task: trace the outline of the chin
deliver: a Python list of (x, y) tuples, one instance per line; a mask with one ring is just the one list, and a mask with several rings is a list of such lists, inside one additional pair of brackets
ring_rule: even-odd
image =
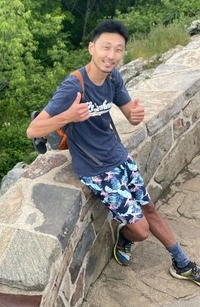
[(103, 71), (101, 72), (108, 74), (113, 70), (113, 66), (112, 68), (110, 68), (104, 69), (106, 68), (100, 70)]

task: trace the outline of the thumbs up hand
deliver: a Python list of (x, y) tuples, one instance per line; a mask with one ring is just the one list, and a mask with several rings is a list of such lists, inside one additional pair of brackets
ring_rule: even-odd
[(81, 103), (81, 95), (78, 91), (77, 96), (70, 108), (66, 111), (65, 110), (67, 117), (68, 115), (68, 122), (81, 122), (87, 120), (90, 116), (88, 108), (88, 104), (86, 103)]
[(135, 98), (133, 102), (130, 115), (129, 120), (132, 125), (138, 125), (144, 118), (144, 108), (143, 106), (139, 104), (139, 99), (137, 98)]

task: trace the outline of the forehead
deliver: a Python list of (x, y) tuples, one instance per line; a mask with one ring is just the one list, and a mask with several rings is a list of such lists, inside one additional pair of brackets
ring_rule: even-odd
[(96, 41), (96, 43), (103, 44), (111, 44), (117, 46), (125, 46), (125, 41), (124, 37), (117, 33), (113, 33), (105, 32), (106, 33), (102, 33)]

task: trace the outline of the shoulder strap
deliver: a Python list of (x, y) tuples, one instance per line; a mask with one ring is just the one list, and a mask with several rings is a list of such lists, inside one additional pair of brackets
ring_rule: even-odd
[(115, 133), (118, 140), (121, 142), (121, 140), (119, 136), (118, 132), (111, 116), (111, 126)]
[(81, 85), (82, 91), (81, 95), (82, 93), (82, 99), (84, 99), (84, 82), (83, 77), (80, 71), (78, 70), (76, 70), (72, 72), (71, 71), (71, 75), (75, 75), (79, 80)]
[[(112, 128), (115, 132), (117, 138), (121, 143), (121, 140), (119, 136), (118, 132), (111, 116), (111, 126)], [(115, 79), (112, 74), (111, 72), (110, 75), (108, 77), (112, 83), (115, 89)]]

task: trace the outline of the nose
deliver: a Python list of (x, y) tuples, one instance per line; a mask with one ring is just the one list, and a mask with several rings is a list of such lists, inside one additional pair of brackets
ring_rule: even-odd
[(110, 48), (108, 54), (107, 55), (109, 59), (114, 59), (115, 57), (115, 52), (114, 48)]

